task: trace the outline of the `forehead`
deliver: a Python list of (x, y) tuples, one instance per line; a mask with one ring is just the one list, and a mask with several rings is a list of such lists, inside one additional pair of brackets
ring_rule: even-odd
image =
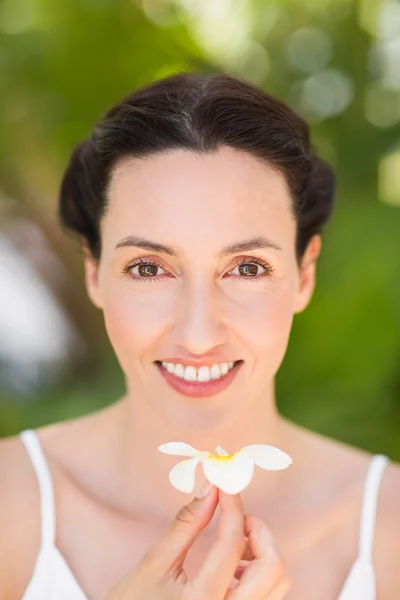
[(176, 245), (179, 237), (185, 245), (185, 236), (206, 236), (211, 240), (216, 235), (228, 243), (239, 236), (274, 233), (279, 236), (292, 238), (296, 226), (291, 208), (290, 194), (284, 176), (269, 164), (246, 153), (225, 146), (214, 154), (200, 154), (184, 150), (175, 150), (163, 155), (159, 154), (140, 159), (127, 158), (120, 162), (113, 171), (108, 190), (108, 209), (102, 224), (103, 234), (114, 239), (128, 235), (137, 234)]

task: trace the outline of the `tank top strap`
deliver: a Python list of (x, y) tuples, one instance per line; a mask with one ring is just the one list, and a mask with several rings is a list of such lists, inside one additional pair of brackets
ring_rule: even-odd
[(362, 505), (359, 544), (359, 556), (372, 562), (373, 547), (377, 507), (380, 485), (384, 470), (389, 461), (388, 457), (378, 454), (372, 457), (370, 463), (365, 481), (364, 491)]
[(35, 430), (24, 430), (19, 435), (25, 447), (33, 466), (38, 481), (40, 497), (41, 531), (41, 544), (42, 548), (55, 544), (55, 513), (54, 490), (50, 470), (41, 445)]

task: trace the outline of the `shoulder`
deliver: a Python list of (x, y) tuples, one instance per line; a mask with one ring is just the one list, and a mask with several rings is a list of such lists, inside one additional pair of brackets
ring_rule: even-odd
[(378, 597), (383, 599), (397, 597), (400, 586), (400, 565), (399, 561), (400, 553), (400, 464), (394, 463), (389, 463), (384, 472), (378, 499), (377, 514), (374, 549), (374, 561), (376, 574)]
[(40, 511), (38, 487), (35, 474), (26, 451), (19, 437), (11, 437), (0, 440), (0, 584), (2, 591), (7, 590), (8, 597), (13, 598), (21, 597), (29, 581), (40, 545)]

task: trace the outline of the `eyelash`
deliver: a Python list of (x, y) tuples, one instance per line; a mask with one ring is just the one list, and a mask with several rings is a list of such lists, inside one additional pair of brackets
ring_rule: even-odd
[[(154, 259), (137, 259), (134, 263), (130, 263), (122, 268), (122, 274), (129, 274), (131, 278), (135, 280), (135, 281), (156, 283), (158, 280), (158, 276), (151, 276), (147, 277), (133, 276), (130, 272), (134, 267), (141, 264), (148, 265), (153, 265), (162, 268), (164, 268), (161, 262)], [(232, 270), (237, 267), (244, 264), (257, 264), (265, 268), (267, 270), (263, 274), (254, 276), (235, 276), (240, 279), (247, 280), (259, 280), (266, 276), (271, 276), (274, 271), (273, 267), (258, 257), (245, 257), (233, 266)]]

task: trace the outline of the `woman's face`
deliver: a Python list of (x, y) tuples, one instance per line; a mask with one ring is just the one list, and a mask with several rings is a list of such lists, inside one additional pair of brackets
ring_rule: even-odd
[[(299, 269), (295, 253), (296, 223), (291, 211), (289, 192), (283, 176), (266, 164), (245, 153), (224, 146), (216, 155), (200, 155), (181, 150), (143, 159), (127, 159), (114, 169), (109, 188), (109, 208), (101, 224), (102, 255), (98, 265), (86, 258), (86, 281), (91, 300), (103, 310), (106, 328), (112, 345), (126, 377), (128, 389), (144, 397), (162, 412), (187, 423), (198, 418), (204, 407), (235, 411), (238, 405), (264, 397), (284, 357), (294, 313), (301, 311), (310, 299), (314, 283), (314, 265), (319, 249), (319, 238), (315, 237), (303, 259), (303, 269)], [(172, 358), (196, 365), (201, 358), (208, 365), (239, 360), (243, 362), (229, 386), (220, 392), (199, 397), (187, 395), (170, 386), (156, 362)], [(129, 244), (127, 238), (140, 238), (172, 249), (173, 255), (162, 249), (146, 249)], [(262, 238), (259, 248), (222, 251), (228, 247)]]

